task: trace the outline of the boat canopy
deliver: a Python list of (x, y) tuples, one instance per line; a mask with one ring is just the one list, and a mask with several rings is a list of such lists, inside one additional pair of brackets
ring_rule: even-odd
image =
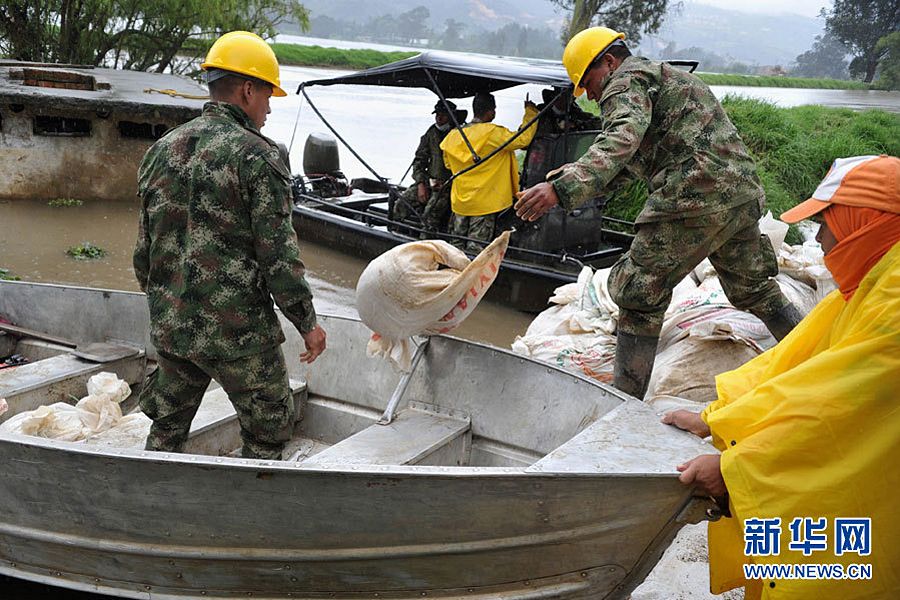
[(472, 96), (479, 92), (491, 92), (528, 83), (564, 88), (572, 85), (561, 62), (549, 60), (487, 56), (436, 51), (427, 51), (418, 55), (381, 66), (338, 77), (301, 82), (300, 88), (316, 85), (323, 86), (341, 84), (386, 86), (434, 89), (437, 85), (445, 98), (459, 98)]

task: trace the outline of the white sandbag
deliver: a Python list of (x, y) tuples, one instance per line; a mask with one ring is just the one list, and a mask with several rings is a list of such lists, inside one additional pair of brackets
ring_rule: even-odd
[(374, 332), (367, 349), (369, 356), (381, 356), (390, 360), (401, 369), (408, 370), (411, 365), (411, 336), (448, 333), (463, 322), (479, 303), (497, 275), (509, 241), (510, 232), (504, 232), (472, 261), (460, 250), (445, 242), (437, 240), (412, 242), (395, 247), (372, 261), (360, 276), (357, 286), (357, 309), (362, 321)]
[(88, 390), (93, 392), (78, 401), (75, 406), (60, 402), (21, 413), (0, 425), (0, 430), (15, 433), (66, 441), (82, 441), (88, 437), (113, 428), (123, 417), (119, 403), (130, 395), (131, 391), (127, 382), (118, 379), (116, 375), (108, 372), (101, 372), (91, 377), (87, 384)]
[(672, 396), (698, 403), (704, 404), (716, 400), (715, 375), (737, 368), (758, 355), (757, 351), (748, 345), (725, 340), (704, 340), (689, 336), (658, 354), (656, 359), (645, 399), (652, 401), (659, 396)]
[(557, 335), (518, 337), (512, 345), (512, 350), (517, 353), (526, 356), (608, 383), (612, 380), (616, 340), (615, 336), (606, 334), (584, 334), (580, 335)]
[(65, 403), (59, 402), (15, 415), (0, 426), (0, 431), (66, 441), (77, 441), (82, 439), (82, 424), (81, 419), (75, 407)]
[(771, 211), (768, 211), (759, 221), (759, 226), (761, 233), (766, 234), (770, 241), (776, 254), (782, 246), (789, 229), (789, 225), (778, 219), (774, 219)]
[(127, 382), (118, 378), (116, 374), (108, 372), (101, 372), (91, 377), (87, 384), (87, 391), (89, 395), (107, 394), (112, 402), (119, 403), (131, 395), (131, 389)]

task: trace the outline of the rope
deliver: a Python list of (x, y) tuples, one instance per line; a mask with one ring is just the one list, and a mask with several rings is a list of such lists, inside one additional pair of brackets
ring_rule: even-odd
[(210, 100), (209, 96), (205, 95), (196, 95), (179, 92), (173, 89), (162, 89), (148, 88), (144, 89), (144, 93), (158, 93), (170, 96), (171, 97), (179, 97), (187, 99), (200, 100)]

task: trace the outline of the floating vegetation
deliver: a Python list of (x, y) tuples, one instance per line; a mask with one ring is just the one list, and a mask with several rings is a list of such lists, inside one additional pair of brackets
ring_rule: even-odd
[(19, 281), (20, 277), (10, 274), (9, 270), (4, 268), (0, 268), (0, 280), (13, 281)]
[(49, 206), (54, 207), (64, 207), (81, 206), (83, 205), (83, 201), (79, 199), (69, 198), (57, 198), (59, 199), (50, 200), (48, 203)]
[(87, 260), (98, 259), (106, 256), (107, 251), (100, 247), (92, 244), (88, 241), (83, 243), (69, 248), (66, 252), (66, 254), (77, 260)]

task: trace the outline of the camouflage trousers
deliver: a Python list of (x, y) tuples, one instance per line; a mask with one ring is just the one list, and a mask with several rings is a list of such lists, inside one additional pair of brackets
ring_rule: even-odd
[(464, 216), (453, 213), (450, 220), (449, 233), (456, 236), (466, 237), (484, 242), (483, 244), (454, 238), (450, 240), (453, 245), (462, 250), (475, 253), (481, 252), (495, 237), (495, 231), (498, 212), (480, 216)]
[(146, 444), (146, 450), (182, 452), (186, 443), (191, 424), (211, 379), (215, 379), (226, 392), (237, 413), (243, 442), (242, 457), (281, 460), (285, 444), (290, 438), (294, 422), (294, 406), (283, 355), (279, 346), (255, 354), (233, 360), (188, 360), (158, 350), (158, 368), (148, 377), (140, 396), (140, 408), (153, 421)]
[(737, 207), (698, 217), (640, 224), (630, 249), (612, 268), (609, 277), (610, 295), (620, 309), (619, 330), (632, 335), (658, 337), (664, 318), (664, 313), (671, 301), (673, 288), (707, 256), (715, 268), (725, 293), (732, 304), (761, 318), (772, 316), (789, 303), (774, 279), (778, 272), (776, 256), (768, 237), (760, 232), (758, 225), (761, 210), (758, 202), (750, 202)]
[(425, 204), (419, 202), (417, 194), (417, 185), (415, 183), (402, 192), (394, 208), (394, 220), (403, 220), (413, 213), (412, 206), (422, 217), (422, 226), (429, 231), (442, 231), (446, 225), (450, 214), (450, 186), (445, 185), (437, 189), (432, 189), (430, 195)]

